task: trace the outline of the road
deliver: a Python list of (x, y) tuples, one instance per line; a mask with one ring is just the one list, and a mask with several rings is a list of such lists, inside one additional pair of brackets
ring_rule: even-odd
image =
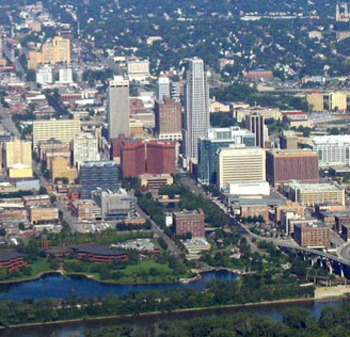
[[(69, 210), (66, 205), (59, 200), (57, 199), (54, 203), (55, 206), (61, 211), (63, 215), (63, 219), (70, 227), (72, 233), (76, 232), (76, 230), (75, 226), (77, 222), (77, 219), (71, 215)], [(42, 174), (41, 170), (40, 163), (36, 163), (33, 165), (33, 169), (36, 175), (40, 181), (40, 185), (44, 187), (48, 190), (49, 190), (50, 184), (44, 177)]]
[(20, 138), (21, 136), (20, 132), (19, 132), (14, 123), (7, 109), (0, 105), (0, 109), (1, 123), (7, 131), (8, 131), (13, 135)]
[(121, 76), (123, 75), (123, 71), (121, 69), (111, 58), (107, 57), (107, 58), (102, 55), (103, 54), (98, 53), (94, 53), (94, 54), (101, 62), (103, 64), (113, 71), (114, 74), (117, 75)]
[(138, 212), (140, 216), (145, 218), (149, 220), (151, 223), (153, 232), (157, 234), (158, 236), (163, 238), (168, 245), (168, 251), (175, 256), (179, 256), (182, 252), (171, 238), (165, 234), (163, 230), (143, 211), (137, 204), (136, 207), (136, 211)]
[(346, 260), (349, 260), (350, 262), (350, 243), (347, 243), (343, 245), (338, 251), (338, 255), (340, 255), (340, 257)]

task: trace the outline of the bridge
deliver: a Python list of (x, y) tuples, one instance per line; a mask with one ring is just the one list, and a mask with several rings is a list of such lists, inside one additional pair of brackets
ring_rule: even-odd
[[(247, 227), (240, 223), (235, 220), (236, 224), (238, 224), (250, 237), (260, 241), (266, 241), (271, 242), (275, 245), (279, 247), (283, 250), (293, 251), (297, 251), (302, 253), (306, 256), (313, 256), (320, 259), (321, 266), (323, 264), (322, 260), (330, 261), (332, 265), (329, 265), (330, 270), (333, 267), (342, 277), (347, 276), (345, 277), (350, 278), (350, 260), (318, 250), (310, 248), (300, 246), (290, 239), (283, 240), (271, 238), (263, 237), (251, 232)], [(315, 261), (312, 260), (312, 265)], [(329, 271), (333, 272), (333, 269)], [(231, 220), (235, 218), (231, 218)]]

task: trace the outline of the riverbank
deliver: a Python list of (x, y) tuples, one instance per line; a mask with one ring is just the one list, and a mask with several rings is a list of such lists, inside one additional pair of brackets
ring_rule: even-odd
[(81, 272), (73, 272), (67, 271), (61, 268), (57, 270), (45, 271), (41, 272), (34, 276), (24, 278), (9, 280), (0, 281), (0, 285), (13, 284), (19, 284), (23, 282), (33, 281), (39, 279), (45, 275), (55, 274), (59, 274), (66, 277), (73, 276), (85, 277), (86, 278), (102, 284), (119, 285), (123, 286), (124, 285), (151, 285), (168, 284), (181, 283), (186, 284), (190, 283), (195, 282), (203, 278), (203, 274), (211, 272), (219, 272), (223, 271), (240, 276), (248, 274), (244, 272), (245, 271), (226, 268), (211, 267), (213, 268), (208, 268), (192, 269), (191, 272), (194, 276), (186, 278), (169, 278), (159, 277), (159, 280), (148, 281), (142, 282), (134, 282), (129, 278), (130, 281), (122, 281), (109, 279), (105, 280), (101, 280), (98, 274)]
[(37, 280), (46, 275), (50, 275), (59, 274), (63, 276), (65, 276), (64, 272), (63, 271), (59, 269), (59, 270), (46, 271), (38, 273), (37, 275), (25, 278), (10, 280), (0, 281), (0, 285), (17, 284), (33, 281)]
[[(11, 325), (7, 327), (0, 326), (0, 331), (9, 329), (24, 328), (46, 326), (55, 326), (78, 323), (103, 322), (110, 322), (114, 320), (133, 319), (144, 319), (158, 317), (165, 317), (166, 315), (198, 313), (209, 313), (218, 310), (240, 309), (249, 308), (257, 308), (272, 305), (280, 305), (316, 302), (315, 298), (307, 297), (303, 298), (265, 301), (254, 303), (223, 305), (195, 308), (176, 309), (168, 312), (164, 312), (158, 311), (124, 315), (107, 316), (103, 316), (88, 318), (84, 318), (67, 320), (63, 320), (52, 322), (30, 323), (14, 325)], [(322, 302), (322, 300), (317, 300), (317, 302)]]

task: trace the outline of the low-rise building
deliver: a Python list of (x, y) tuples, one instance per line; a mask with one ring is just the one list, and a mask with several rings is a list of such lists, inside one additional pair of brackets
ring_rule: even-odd
[(24, 204), (26, 207), (39, 206), (47, 206), (51, 205), (50, 195), (44, 194), (42, 195), (36, 195), (24, 196), (22, 197)]
[(292, 181), (289, 185), (289, 191), (288, 196), (290, 200), (300, 203), (303, 206), (313, 206), (317, 204), (328, 203), (338, 203), (345, 206), (345, 191), (341, 186), (333, 185), (328, 183), (316, 184), (302, 184), (296, 181)]
[(128, 194), (125, 189), (120, 189), (116, 191), (98, 189), (92, 192), (92, 198), (101, 209), (101, 217), (106, 220), (108, 219), (111, 220), (130, 219), (135, 216), (135, 212), (136, 198)]
[(69, 162), (67, 158), (61, 157), (57, 157), (52, 160), (51, 167), (52, 179), (54, 182), (56, 178), (67, 178), (70, 182), (75, 180), (78, 176), (78, 172), (76, 167), (70, 167)]
[(30, 217), (30, 222), (34, 224), (42, 222), (48, 222), (57, 221), (59, 218), (59, 211), (57, 207), (32, 207), (29, 209)]
[(19, 207), (12, 207), (10, 208), (0, 208), (0, 221), (3, 222), (22, 222), (27, 221), (27, 213), (26, 209)]
[(201, 208), (198, 212), (197, 210), (191, 211), (186, 210), (179, 212), (173, 212), (173, 222), (175, 225), (175, 231), (176, 235), (185, 235), (189, 233), (191, 234), (193, 238), (205, 238), (205, 215)]
[(169, 174), (164, 174), (154, 175), (148, 174), (144, 174), (140, 176), (141, 187), (146, 187), (146, 188), (151, 191), (155, 191), (165, 186), (169, 186), (173, 185), (174, 181), (173, 177)]
[(24, 260), (22, 255), (16, 252), (8, 252), (4, 253), (0, 253), (0, 267), (3, 267), (8, 269), (12, 271), (21, 269), (23, 267), (27, 265), (27, 264)]
[(74, 215), (74, 216), (78, 218), (78, 221), (87, 220), (93, 220), (95, 219), (101, 215), (101, 211), (100, 209), (93, 200), (87, 199), (83, 199), (85, 200), (75, 200), (70, 203), (70, 209)]
[(76, 253), (76, 258), (80, 259), (87, 258), (92, 261), (97, 262), (101, 262), (110, 263), (116, 261), (128, 261), (128, 255), (124, 250), (120, 250), (112, 249), (105, 245), (91, 244), (84, 244), (78, 245), (72, 247), (74, 252)]

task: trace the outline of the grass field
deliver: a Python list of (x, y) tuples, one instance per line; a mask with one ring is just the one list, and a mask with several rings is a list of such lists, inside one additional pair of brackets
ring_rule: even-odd
[(38, 258), (38, 259), (35, 263), (31, 265), (32, 269), (31, 275), (32, 277), (37, 275), (43, 272), (52, 271), (52, 269), (49, 264), (47, 259), (45, 258)]

